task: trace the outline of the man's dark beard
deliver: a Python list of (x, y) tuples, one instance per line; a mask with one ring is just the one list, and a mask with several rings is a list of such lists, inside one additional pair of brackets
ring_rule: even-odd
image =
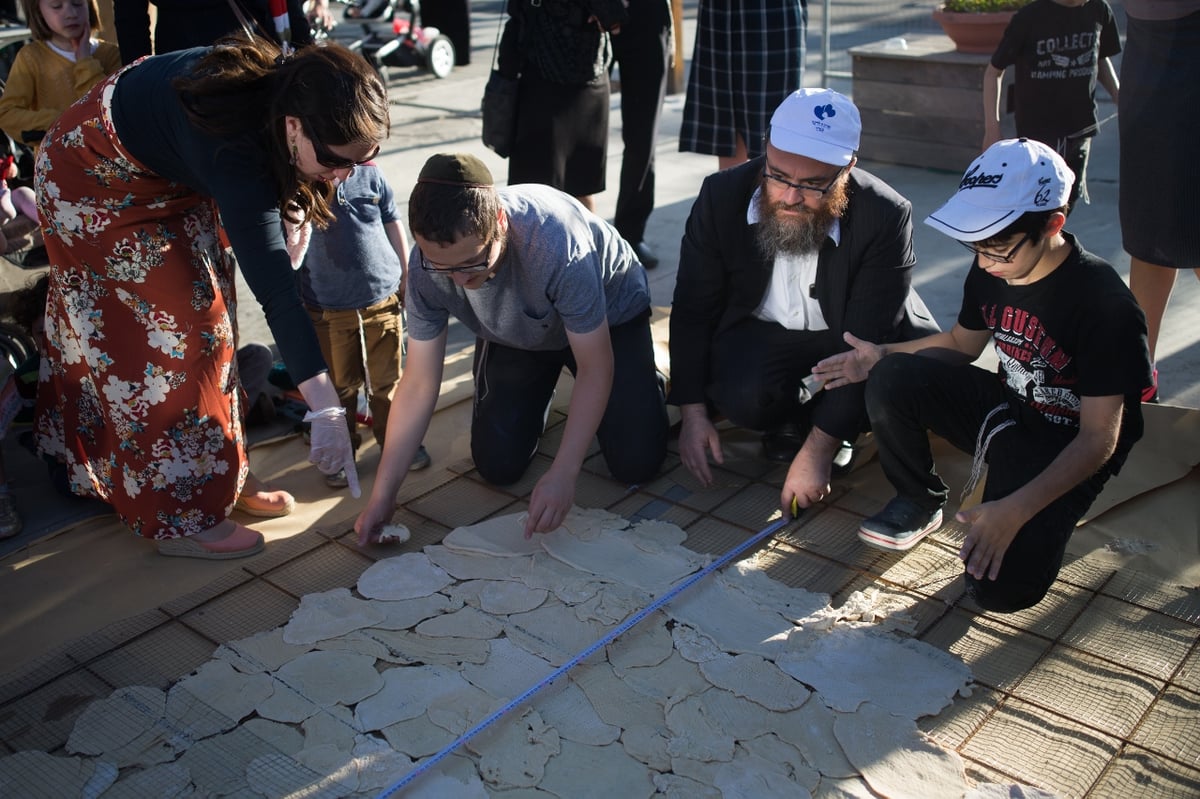
[[(760, 221), (757, 227), (756, 236), (759, 246), (769, 259), (779, 255), (801, 255), (818, 251), (825, 240), (834, 221), (844, 215), (848, 202), (848, 180), (843, 178), (828, 192), (819, 208), (811, 210), (800, 204), (792, 206), (783, 202), (773, 203), (768, 196), (768, 187), (763, 185), (757, 200), (757, 209)], [(781, 209), (800, 211), (800, 216), (782, 216), (777, 212)]]

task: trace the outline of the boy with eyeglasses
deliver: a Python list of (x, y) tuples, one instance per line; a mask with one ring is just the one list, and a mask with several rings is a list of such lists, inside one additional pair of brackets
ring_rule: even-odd
[[(330, 204), (335, 220), (324, 229), (298, 231), (288, 238), (305, 244), (293, 245), (300, 294), (316, 331), (319, 344), (345, 415), (354, 449), (362, 445), (362, 435), (357, 431), (359, 391), (366, 393), (372, 431), (379, 446), (383, 448), (394, 392), (401, 371), (405, 282), (403, 259), (410, 246), (395, 207), (393, 191), (378, 166), (372, 161), (351, 165), (350, 174), (336, 185), (334, 202)], [(426, 469), (432, 460), (422, 445), (415, 452), (409, 469)], [(348, 486), (345, 470), (326, 476), (326, 484), (335, 489)], [(314, 139), (314, 149), (322, 156)]]
[(910, 286), (914, 263), (910, 203), (880, 179), (856, 167), (861, 130), (859, 111), (847, 97), (828, 89), (801, 89), (788, 96), (773, 113), (763, 156), (706, 178), (685, 227), (670, 319), (671, 392), (668, 401), (681, 407), (680, 458), (687, 469), (705, 487), (714, 481), (708, 458), (721, 465), (724, 455), (712, 417), (718, 413), (740, 427), (762, 432), (764, 458), (791, 463), (779, 498), (783, 512), (811, 506), (829, 495), (832, 476), (849, 469), (853, 442), (867, 426), (861, 386), (809, 393), (802, 382), (818, 360), (847, 349), (842, 332), (880, 341), (908, 338), (938, 329)]
[(394, 502), (414, 452), (431, 420), (441, 383), (449, 318), (455, 317), (476, 335), (471, 450), (479, 474), (489, 482), (503, 486), (520, 480), (534, 458), (558, 378), (565, 366), (575, 377), (562, 443), (546, 473), (539, 478), (530, 497), (526, 536), (558, 528), (573, 504), (577, 477), (594, 437), (616, 481), (633, 485), (653, 478), (665, 457), (668, 420), (655, 366), (649, 323), (650, 300), (646, 274), (632, 250), (612, 226), (557, 189), (537, 183), (497, 188), (487, 167), (473, 155), (459, 153), (433, 155), (423, 167), (409, 201), (409, 226), (415, 240), (407, 287), (409, 335), (408, 359), (394, 399), (407, 410), (389, 420), (388, 438), (370, 500), (356, 524), (360, 543), (372, 542), (394, 511)]
[[(968, 590), (982, 609), (1012, 613), (1040, 602), (1058, 574), (1069, 537), (1110, 476), (1118, 472), (1143, 429), (1139, 394), (1149, 376), (1145, 318), (1128, 288), (1109, 264), (1085, 250), (1063, 227), (1074, 176), (1064, 160), (1045, 143), (1014, 138), (995, 143), (968, 168), (954, 197), (925, 220), (928, 225), (965, 244), (974, 254), (954, 329), (913, 341), (878, 345), (847, 335), (852, 350), (820, 362), (812, 373), (833, 387), (866, 381), (866, 403), (884, 472), (899, 494), (881, 511), (863, 522), (858, 536), (866, 543), (891, 550), (907, 550), (941, 525), (949, 491), (934, 467), (927, 430), (974, 456), (971, 477), (961, 496), (969, 496), (987, 463), (982, 503), (956, 513), (956, 520), (968, 529), (959, 554), (965, 565)], [(991, 340), (1000, 364), (996, 374), (971, 364)]]

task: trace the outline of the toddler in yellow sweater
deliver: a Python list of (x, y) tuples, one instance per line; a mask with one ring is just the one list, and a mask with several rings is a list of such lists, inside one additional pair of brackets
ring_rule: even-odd
[(0, 100), (0, 127), (16, 142), (36, 147), (52, 123), (73, 103), (95, 85), (120, 67), (120, 55), (117, 45), (93, 39), (90, 33), (99, 27), (99, 14), (96, 0), (22, 0), (22, 6), (34, 40), (20, 49), (15, 58)]

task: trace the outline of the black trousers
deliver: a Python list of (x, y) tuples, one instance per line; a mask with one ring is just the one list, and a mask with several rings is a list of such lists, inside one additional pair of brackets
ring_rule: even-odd
[[(477, 339), (474, 364), (475, 394), (471, 433), (471, 448), (476, 467), (485, 480), (497, 485), (510, 485), (521, 478), (535, 454), (554, 389), (564, 366), (576, 375), (577, 367), (571, 348), (548, 351), (521, 350)], [(643, 483), (656, 475), (665, 457), (668, 427), (664, 398), (657, 379), (648, 310), (635, 319), (610, 329), (614, 363), (612, 390), (596, 436), (612, 478), (627, 484)]]
[(470, 26), (470, 0), (423, 0), (420, 14), (422, 25), (436, 27), (451, 40), (455, 51), (455, 66), (467, 66), (471, 59)]
[[(927, 432), (936, 433), (964, 452), (975, 453), (982, 427), (984, 437), (1012, 415), (1003, 410), (988, 420), (989, 412), (1009, 401), (997, 376), (975, 366), (953, 366), (921, 355), (895, 354), (882, 359), (872, 370), (866, 386), (866, 403), (883, 471), (899, 494), (931, 511), (946, 504), (949, 489), (936, 472)], [(969, 590), (981, 608), (998, 612), (1012, 612), (1032, 606), (1043, 598), (1060, 570), (1069, 537), (1106, 482), (1106, 468), (1043, 508), (1020, 530), (1005, 553), (997, 580), (966, 578)], [(986, 449), (987, 474), (983, 502), (1004, 498), (1031, 481), (1055, 459), (1071, 438), (1047, 434), (1047, 429), (1031, 429), (1018, 423), (996, 432)]]
[(629, 20), (611, 40), (615, 61), (619, 65), (623, 154), (619, 190), (614, 218), (614, 227), (628, 241), (635, 244), (643, 240), (648, 219), (654, 207), (655, 183), (655, 146), (663, 102), (666, 90), (670, 56), (671, 26), (669, 15), (663, 21), (662, 0), (635, 0), (628, 5)]
[(710, 403), (734, 424), (753, 430), (769, 430), (788, 422), (806, 423), (812, 403), (801, 405), (799, 396), (803, 378), (811, 373), (812, 367), (820, 360), (841, 349), (839, 335), (830, 331), (796, 331), (787, 329), (778, 324), (751, 317), (741, 321), (716, 336), (713, 345), (711, 370), (713, 381), (706, 389)]

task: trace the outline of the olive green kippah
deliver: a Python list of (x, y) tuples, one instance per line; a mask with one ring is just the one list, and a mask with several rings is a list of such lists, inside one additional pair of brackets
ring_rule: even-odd
[(465, 153), (440, 153), (432, 156), (427, 160), (418, 177), (418, 183), (429, 183), (456, 186), (467, 188), (482, 188), (494, 186), (494, 179), (486, 165), (478, 157)]

